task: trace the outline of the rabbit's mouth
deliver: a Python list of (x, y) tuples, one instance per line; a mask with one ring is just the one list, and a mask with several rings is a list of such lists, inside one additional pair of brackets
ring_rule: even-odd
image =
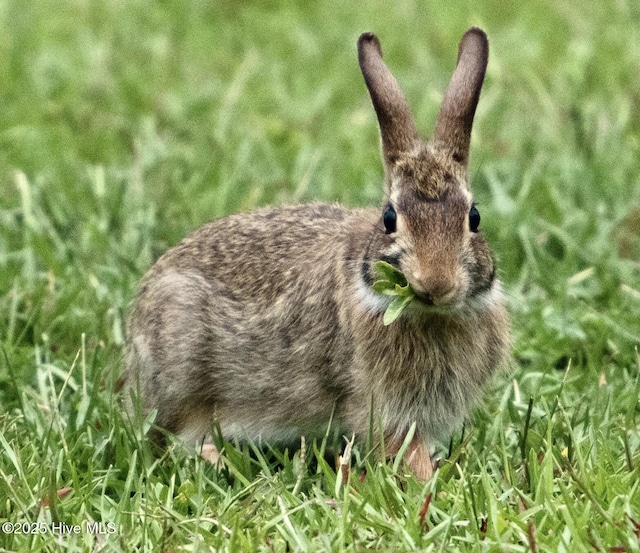
[(445, 298), (445, 297), (434, 298), (430, 293), (426, 292), (415, 293), (413, 304), (421, 311), (426, 313), (443, 315), (455, 313), (464, 307), (464, 301), (460, 298), (459, 294), (452, 294)]
[(416, 293), (415, 298), (416, 300), (424, 306), (429, 307), (435, 307), (436, 305), (431, 295), (427, 293)]
[(459, 302), (460, 296), (458, 287), (454, 285), (437, 289), (433, 287), (424, 286), (420, 281), (416, 282), (411, 282), (411, 287), (416, 298), (423, 306), (434, 308), (453, 309)]
[(455, 309), (457, 303), (436, 303), (431, 295), (427, 294), (416, 294), (414, 297), (415, 302), (414, 303), (418, 305), (421, 311), (425, 311), (432, 314), (434, 313), (443, 314), (448, 313)]

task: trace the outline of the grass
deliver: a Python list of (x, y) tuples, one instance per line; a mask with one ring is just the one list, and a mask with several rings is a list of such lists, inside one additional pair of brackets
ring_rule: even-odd
[[(0, 549), (11, 551), (365, 551), (640, 551), (640, 140), (640, 7), (630, 0), (594, 4), (587, 0), (509, 4), (494, 0), (443, 4), (436, 1), (279, 3), (262, 0), (248, 2), (64, 0), (57, 2), (6, 0), (0, 6), (0, 522), (29, 523), (30, 534), (0, 533)], [(268, 451), (226, 443), (229, 467), (220, 471), (172, 445), (160, 458), (150, 452), (142, 429), (124, 419), (115, 390), (119, 374), (125, 318), (139, 278), (161, 252), (208, 219), (263, 204), (321, 199), (355, 205), (380, 203), (382, 177), (375, 120), (355, 59), (355, 39), (364, 29), (378, 32), (389, 64), (404, 88), (424, 134), (429, 133), (455, 60), (455, 49), (462, 32), (473, 23), (487, 29), (493, 50), (474, 130), (471, 166), (473, 186), (510, 300), (515, 337), (512, 371), (495, 379), (478, 411), (439, 453), (444, 462), (432, 480), (422, 485), (404, 474), (401, 464), (374, 465), (356, 448), (348, 475), (326, 461), (320, 443), (306, 443), (306, 451)], [(82, 525), (81, 534), (46, 532), (37, 524)], [(98, 521), (103, 534), (84, 531)]]

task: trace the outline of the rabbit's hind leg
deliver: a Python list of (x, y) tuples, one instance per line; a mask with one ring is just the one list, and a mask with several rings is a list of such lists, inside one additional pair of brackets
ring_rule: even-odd
[(155, 424), (173, 433), (195, 435), (202, 428), (206, 429), (211, 422), (217, 401), (216, 382), (219, 378), (215, 371), (216, 359), (215, 350), (216, 334), (211, 322), (211, 305), (215, 301), (216, 291), (200, 274), (176, 271), (163, 274), (146, 284), (132, 315), (129, 328), (129, 346), (127, 354), (127, 366), (129, 385), (139, 394), (144, 415), (153, 409), (157, 410)]

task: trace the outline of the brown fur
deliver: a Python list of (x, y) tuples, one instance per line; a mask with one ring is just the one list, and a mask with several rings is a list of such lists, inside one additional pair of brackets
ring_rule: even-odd
[[(143, 411), (157, 410), (158, 426), (198, 441), (216, 421), (225, 436), (286, 442), (304, 435), (323, 435), (330, 419), (345, 433), (366, 436), (372, 419), (388, 444), (387, 453), (396, 454), (413, 423), (417, 428), (406, 455), (409, 467), (422, 479), (430, 476), (429, 442), (450, 433), (479, 398), (484, 384), (506, 357), (509, 344), (508, 321), (491, 253), (482, 235), (468, 229), (471, 197), (465, 174), (470, 130), (487, 60), (487, 41), (481, 30), (470, 29), (460, 43), (459, 62), (441, 108), (435, 142), (420, 142), (404, 96), (382, 59), (378, 39), (367, 33), (358, 42), (360, 64), (380, 123), (386, 174), (386, 193), (397, 214), (397, 231), (386, 234), (380, 208), (353, 210), (321, 203), (258, 210), (211, 221), (164, 254), (145, 276), (128, 322), (126, 364), (130, 392), (139, 390)], [(382, 317), (389, 300), (373, 291), (375, 261), (385, 259), (401, 269), (419, 296), (395, 323), (384, 327)]]

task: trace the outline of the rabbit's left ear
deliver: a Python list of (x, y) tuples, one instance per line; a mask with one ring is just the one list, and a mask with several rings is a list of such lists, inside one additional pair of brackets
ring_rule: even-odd
[(396, 80), (383, 61), (381, 48), (378, 38), (372, 33), (363, 33), (358, 40), (358, 59), (378, 120), (381, 134), (384, 159), (387, 164), (393, 164), (400, 154), (412, 150), (418, 139), (418, 133), (406, 99)]
[(435, 141), (445, 145), (450, 151), (455, 160), (466, 166), (468, 161), (469, 149), (473, 120), (487, 66), (489, 49), (488, 40), (485, 33), (480, 28), (472, 27), (464, 34), (460, 42), (457, 65), (448, 87), (438, 115), (434, 136)]

